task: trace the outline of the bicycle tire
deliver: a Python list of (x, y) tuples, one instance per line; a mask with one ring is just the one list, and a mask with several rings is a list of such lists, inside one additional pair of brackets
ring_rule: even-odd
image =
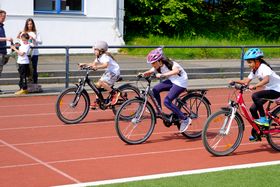
[[(209, 103), (200, 95), (186, 95), (182, 100), (183, 103), (185, 103), (190, 110), (191, 108), (192, 113), (195, 114), (190, 116), (192, 120), (192, 122), (186, 131), (182, 133), (185, 137), (190, 138), (197, 138), (201, 136), (204, 123), (211, 114), (211, 109)], [(179, 102), (178, 104), (178, 108), (184, 113), (187, 113), (184, 109), (183, 105), (182, 106)], [(177, 124), (178, 130), (180, 127), (180, 123)]]
[(202, 132), (202, 136), (203, 144), (207, 151), (213, 155), (216, 156), (225, 156), (230, 154), (235, 151), (240, 144), (242, 139), (243, 135), (244, 128), (242, 123), (237, 114), (232, 121), (230, 130), (228, 134), (225, 134), (225, 129), (227, 128), (222, 129), (223, 126), (229, 122), (230, 118), (231, 112), (226, 110), (221, 110), (211, 115), (210, 116), (206, 122)]
[[(269, 144), (274, 150), (279, 151), (280, 151), (280, 133), (278, 132), (274, 132), (276, 133), (269, 133), (266, 138), (267, 138), (267, 140)], [(269, 130), (280, 130), (280, 125), (276, 123), (274, 123), (271, 119), (270, 122)], [(280, 117), (280, 107), (276, 108), (272, 113), (272, 115), (278, 118)]]
[(117, 113), (115, 117), (115, 128), (120, 139), (124, 142), (128, 144), (134, 145), (135, 144), (140, 144), (146, 141), (151, 135), (154, 129), (156, 121), (155, 114), (155, 113), (152, 107), (148, 102), (146, 105), (146, 109), (144, 109), (144, 113), (140, 118), (139, 124), (137, 120), (139, 117), (139, 113), (141, 113), (144, 104), (144, 100), (139, 99), (135, 98), (135, 99), (128, 100), (123, 103)]
[(123, 85), (117, 88), (120, 92), (120, 95), (118, 101), (115, 105), (112, 106), (112, 110), (114, 114), (115, 116), (120, 107), (125, 101), (133, 98), (138, 96), (138, 97), (140, 96), (140, 92), (138, 88), (129, 84), (125, 84), (127, 85)]
[(75, 106), (71, 106), (73, 105), (73, 100), (77, 98), (77, 96), (76, 92), (78, 88), (79, 87), (73, 87), (65, 89), (62, 93), (61, 91), (60, 95), (57, 97), (56, 106), (56, 114), (59, 119), (66, 124), (75, 124), (81, 122), (87, 115), (89, 111), (90, 101), (88, 96), (86, 92), (82, 91), (78, 102)]

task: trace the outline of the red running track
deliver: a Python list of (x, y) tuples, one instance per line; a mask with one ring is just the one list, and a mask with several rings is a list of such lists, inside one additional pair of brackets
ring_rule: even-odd
[[(56, 100), (56, 96), (35, 96), (33, 97), (22, 97), (0, 98), (0, 138), (0, 186), (34, 186), (39, 187), (105, 180), (173, 172), (233, 165), (279, 160), (279, 153), (272, 150), (266, 141), (255, 143), (249, 143), (248, 138), (251, 128), (247, 125), (242, 143), (233, 155), (224, 157), (215, 157), (211, 155), (204, 149), (201, 139), (187, 139), (180, 135), (175, 125), (167, 129), (159, 119), (154, 132), (146, 143), (139, 145), (127, 145), (120, 140), (115, 132), (112, 111), (91, 111), (82, 123), (74, 125), (65, 125), (56, 117), (54, 105)], [(211, 108), (213, 112), (226, 105), (229, 91), (225, 89), (210, 89), (207, 96), (212, 104)], [(248, 106), (250, 105), (250, 92), (244, 95)]]

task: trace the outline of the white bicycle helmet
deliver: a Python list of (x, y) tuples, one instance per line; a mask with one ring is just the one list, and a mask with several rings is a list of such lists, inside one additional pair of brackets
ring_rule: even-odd
[(101, 51), (105, 51), (104, 52), (108, 50), (108, 46), (107, 42), (103, 41), (97, 41), (94, 45), (94, 49), (97, 49)]

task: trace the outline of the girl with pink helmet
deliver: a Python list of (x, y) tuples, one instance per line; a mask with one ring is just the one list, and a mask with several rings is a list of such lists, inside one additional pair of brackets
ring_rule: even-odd
[(185, 116), (177, 107), (177, 106), (172, 103), (173, 100), (178, 97), (181, 93), (185, 91), (188, 85), (188, 77), (186, 71), (176, 62), (171, 60), (165, 56), (161, 48), (156, 48), (150, 52), (147, 56), (147, 63), (153, 67), (149, 70), (142, 73), (144, 76), (148, 76), (152, 74), (152, 73), (156, 73), (156, 78), (166, 78), (165, 80), (155, 85), (152, 91), (159, 105), (161, 106), (161, 101), (160, 92), (169, 91), (167, 95), (164, 99), (164, 105), (170, 110), (178, 116), (181, 121), (180, 131), (181, 133), (187, 130), (188, 127), (191, 123), (191, 119)]

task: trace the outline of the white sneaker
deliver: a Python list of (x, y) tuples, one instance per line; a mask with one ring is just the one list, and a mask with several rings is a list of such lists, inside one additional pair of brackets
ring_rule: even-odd
[(184, 120), (181, 120), (180, 128), (179, 132), (181, 133), (185, 132), (191, 123), (192, 122), (191, 118), (188, 118)]

